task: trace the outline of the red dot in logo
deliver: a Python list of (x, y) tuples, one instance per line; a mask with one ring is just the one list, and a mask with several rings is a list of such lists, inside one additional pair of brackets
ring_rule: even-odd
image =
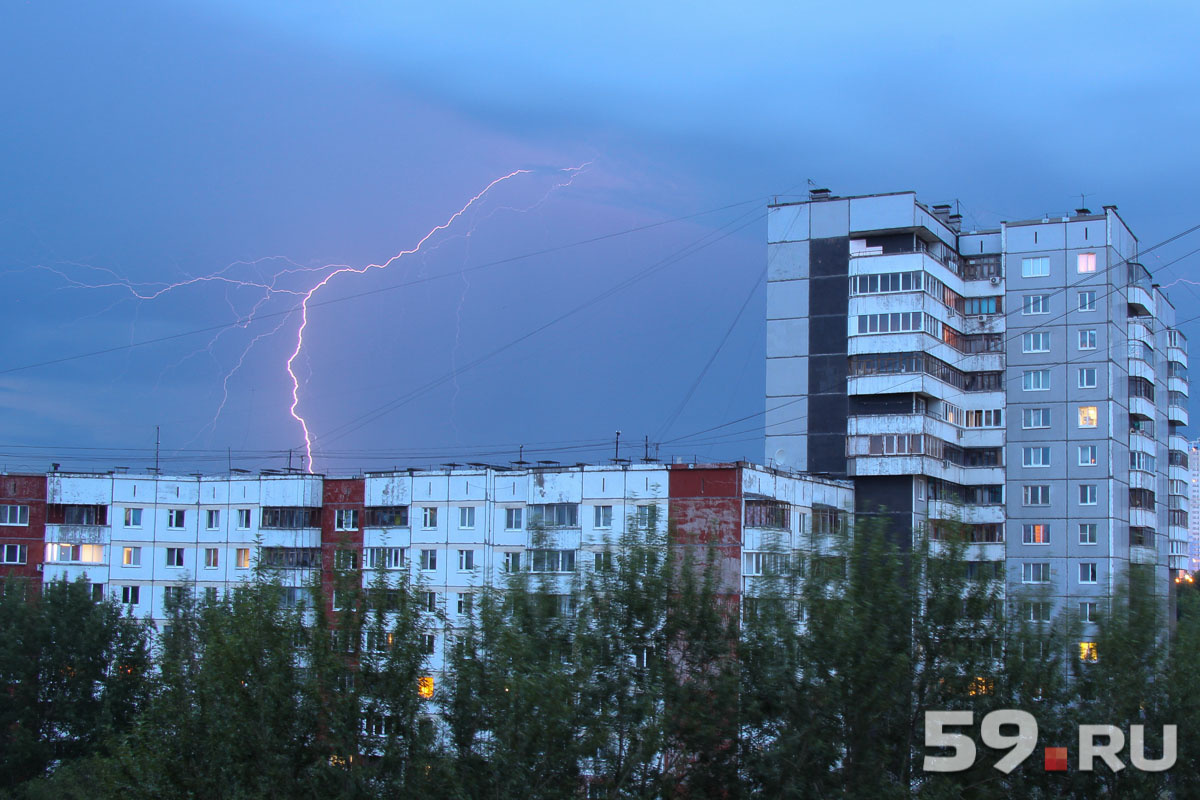
[(1067, 748), (1063, 747), (1045, 747), (1044, 766), (1045, 771), (1066, 771), (1068, 768), (1068, 753)]

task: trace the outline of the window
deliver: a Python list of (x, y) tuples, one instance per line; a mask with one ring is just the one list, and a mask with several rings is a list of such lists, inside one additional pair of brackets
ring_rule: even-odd
[(127, 546), (123, 548), (122, 563), (123, 566), (136, 567), (141, 565), (141, 554), (142, 548), (138, 546)]
[(236, 567), (240, 569), (250, 568), (250, 552), (249, 548), (236, 548)]
[(205, 592), (204, 596), (205, 602), (210, 605), (217, 603), (218, 599), (218, 587), (205, 587)]
[(1028, 622), (1043, 623), (1051, 622), (1051, 603), (1042, 601), (1024, 602), (1024, 617)]
[(1049, 583), (1051, 578), (1050, 564), (1047, 562), (1026, 562), (1022, 564), (1022, 583)]
[(124, 526), (130, 528), (142, 528), (142, 520), (143, 508), (126, 508), (124, 511)]
[(1078, 426), (1081, 428), (1095, 428), (1098, 424), (1098, 415), (1096, 406), (1080, 406), (1078, 409)]
[(1080, 544), (1089, 545), (1097, 544), (1097, 531), (1098, 527), (1096, 523), (1080, 523), (1078, 527), (1078, 538)]
[[(1156, 465), (1156, 460), (1154, 456), (1140, 451), (1130, 451), (1130, 469), (1154, 473)], [(1187, 492), (1180, 492), (1181, 495)]]
[(184, 587), (180, 586), (168, 586), (164, 588), (164, 601), (169, 604), (177, 604), (183, 601), (184, 595)]
[(857, 317), (857, 333), (864, 334), (906, 332), (919, 332), (923, 330), (925, 325), (925, 315), (921, 312), (897, 312), (862, 315)]
[(420, 569), (424, 571), (432, 571), (437, 569), (437, 550), (423, 549), (420, 554), (420, 562), (419, 560)]
[(1098, 464), (1098, 447), (1095, 445), (1080, 445), (1078, 448), (1078, 460), (1077, 462), (1079, 466), (1094, 466)]
[(1080, 660), (1088, 662), (1096, 662), (1098, 659), (1098, 647), (1096, 642), (1080, 642), (1079, 645)]
[(1096, 290), (1087, 290), (1078, 293), (1078, 311), (1096, 311)]
[(595, 571), (604, 572), (612, 571), (614, 563), (611, 551), (595, 552), (594, 567)]
[(27, 545), (19, 544), (5, 544), (0, 550), (0, 563), (7, 564), (23, 564), (27, 563)]
[(422, 507), (422, 527), (426, 529), (436, 528), (437, 526), (438, 509), (435, 507)]
[(539, 504), (530, 506), (530, 514), (531, 524), (537, 524), (549, 528), (578, 527), (578, 505), (574, 504), (558, 503), (560, 504)]
[(1000, 301), (998, 297), (984, 297), (980, 298), (965, 298), (963, 302), (963, 314), (967, 316), (978, 316), (999, 314), (1000, 308)]
[(394, 547), (371, 547), (365, 551), (367, 569), (389, 570), (402, 568), (404, 564), (405, 552), (404, 548)]
[(349, 531), (358, 530), (359, 526), (359, 509), (335, 509), (335, 530), (342, 531)]
[(170, 547), (166, 549), (166, 567), (184, 567), (184, 548), (174, 548)]
[(1050, 389), (1050, 369), (1037, 369), (1023, 371), (1023, 389), (1026, 391), (1042, 391)]
[(11, 526), (24, 526), (28, 525), (29, 507), (25, 505), (0, 505), (0, 525)]
[(1022, 427), (1026, 429), (1049, 428), (1051, 424), (1051, 408), (1039, 407), (1041, 408), (1024, 408), (1022, 411)]
[(504, 572), (513, 573), (520, 571), (521, 567), (521, 553), (518, 551), (507, 551), (503, 553), (503, 559), (502, 568)]
[(186, 510), (182, 509), (168, 509), (168, 520), (167, 525), (168, 529), (183, 529), (185, 526), (186, 514)]
[[(1003, 426), (1003, 409), (976, 409), (963, 412), (963, 426), (968, 428), (981, 427), (987, 428)], [(944, 403), (943, 405), (949, 406), (949, 404)]]
[(1023, 487), (1023, 504), (1028, 506), (1039, 505), (1049, 505), (1050, 501), (1050, 485), (1027, 485)]
[(506, 521), (505, 526), (506, 530), (520, 530), (523, 526), (523, 508), (506, 508)]
[(1094, 367), (1082, 367), (1078, 369), (1078, 388), (1096, 388), (1097, 384), (1097, 369)]
[(1047, 524), (1024, 524), (1022, 532), (1022, 542), (1025, 544), (1050, 544), (1050, 526)]
[(777, 576), (786, 574), (788, 570), (788, 558), (786, 553), (772, 552), (746, 552), (743, 556), (743, 566), (744, 574), (752, 576), (773, 575)]
[(458, 552), (458, 571), (471, 571), (475, 569), (475, 561), (474, 557), (475, 551), (471, 549), (460, 549)]
[(140, 602), (140, 586), (123, 586), (121, 589), (121, 603), (128, 605), (138, 605)]
[(1098, 496), (1097, 485), (1093, 484), (1081, 484), (1079, 487), (1079, 505), (1096, 505)]
[(1045, 277), (1050, 275), (1049, 257), (1031, 257), (1022, 259), (1022, 278)]
[(475, 521), (476, 511), (475, 507), (459, 507), (459, 529), (473, 529), (475, 526)]
[(1091, 584), (1097, 582), (1097, 564), (1094, 562), (1084, 562), (1079, 564), (1079, 583), (1084, 584)]
[(594, 528), (599, 529), (608, 529), (612, 527), (612, 515), (613, 507), (610, 505), (594, 506)]
[(272, 529), (286, 529), (317, 528), (321, 527), (321, 509), (309, 507), (263, 507), (261, 513), (261, 527)]
[(1022, 351), (1025, 353), (1045, 353), (1050, 351), (1050, 333), (1042, 330), (1023, 334), (1022, 343)]
[(435, 691), (435, 681), (433, 676), (422, 676), (418, 678), (418, 694), (421, 699), (427, 700), (433, 698)]
[(251, 509), (237, 509), (237, 529), (242, 530), (247, 530), (250, 528), (251, 520)]
[(1022, 314), (1029, 315), (1045, 314), (1049, 313), (1049, 308), (1050, 294), (1035, 294), (1033, 295), (1025, 295), (1023, 299)]
[(1077, 273), (1094, 273), (1096, 270), (1096, 253), (1080, 253), (1077, 257)]
[(334, 554), (334, 561), (335, 569), (342, 570), (354, 570), (358, 569), (358, 551), (349, 549), (337, 549)]
[(211, 509), (206, 511), (206, 530), (217, 530), (220, 526), (220, 510)]
[(1080, 329), (1078, 332), (1078, 349), (1083, 350), (1089, 350), (1096, 349), (1097, 345), (1097, 333), (1095, 329)]
[(529, 551), (531, 562), (531, 571), (536, 572), (575, 572), (575, 560), (576, 552), (572, 550), (552, 550), (539, 549)]
[(1079, 613), (1081, 622), (1092, 623), (1098, 621), (1098, 604), (1095, 602), (1079, 602)]
[(205, 568), (214, 569), (219, 566), (219, 548), (205, 548)]
[(1022, 464), (1026, 467), (1047, 467), (1051, 465), (1050, 446), (1034, 446), (1032, 447), (1024, 447), (1022, 451)]
[(457, 613), (460, 615), (468, 615), (472, 612), (473, 606), (473, 593), (457, 593)]
[(364, 526), (369, 527), (400, 527), (405, 528), (409, 526), (409, 506), (381, 506), (366, 508)]
[(103, 563), (103, 545), (93, 544), (82, 544), (50, 543), (46, 546), (46, 560), (71, 563)]
[(437, 593), (432, 591), (423, 591), (422, 606), (422, 610), (429, 612), (437, 612)]
[(636, 507), (636, 525), (639, 530), (648, 530), (652, 529), (655, 523), (656, 512), (656, 507), (652, 505), (640, 505)]

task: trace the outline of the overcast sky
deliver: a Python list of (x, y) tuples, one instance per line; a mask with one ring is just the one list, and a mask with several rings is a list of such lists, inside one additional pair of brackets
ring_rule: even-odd
[[(1198, 76), (1193, 39), (1200, 11), (1194, 4), (852, 4), (440, 3), (263, 1), (6, 3), (0, 14), (0, 251), (5, 342), (0, 374), (0, 468), (141, 468), (153, 461), (156, 424), (167, 469), (283, 466), (306, 448), (302, 427), (292, 416), (288, 359), (296, 349), (300, 298), (339, 264), (361, 269), (411, 249), (493, 181), (516, 170), (410, 255), (364, 274), (339, 273), (313, 295), (303, 346), (293, 365), (319, 471), (514, 459), (598, 460), (611, 457), (614, 431), (621, 430), (622, 456), (641, 456), (643, 436), (662, 443), (661, 455), (762, 460), (765, 204), (775, 195), (804, 193), (810, 180), (841, 195), (913, 189), (928, 203), (960, 201), (967, 228), (1073, 209), (1115, 204), (1146, 247), (1200, 222), (1197, 184)], [(1200, 277), (1200, 255), (1165, 264), (1200, 247), (1198, 232), (1145, 258), (1160, 283)], [(1200, 310), (1197, 290), (1180, 282), (1169, 291), (1185, 320)], [(1200, 321), (1182, 326), (1196, 340)]]

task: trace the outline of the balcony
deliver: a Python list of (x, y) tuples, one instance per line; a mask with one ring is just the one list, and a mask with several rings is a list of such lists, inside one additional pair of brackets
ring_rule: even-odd
[(1187, 380), (1180, 377), (1168, 376), (1167, 383), (1169, 392), (1176, 392), (1185, 397), (1189, 396), (1189, 384)]
[(1141, 322), (1131, 319), (1127, 321), (1127, 331), (1128, 339), (1132, 342), (1141, 342), (1153, 350), (1154, 342), (1153, 335), (1149, 327)]
[(968, 524), (1002, 523), (1006, 520), (1004, 504), (990, 505), (964, 505), (943, 500), (930, 500), (928, 505), (927, 514), (931, 520), (943, 520)]
[(1190, 445), (1186, 437), (1178, 434), (1170, 434), (1168, 438), (1168, 446), (1170, 450), (1175, 450), (1186, 454), (1190, 449)]
[(1135, 313), (1153, 317), (1156, 313), (1151, 276), (1144, 266), (1131, 261), (1128, 265), (1127, 300)]
[[(1167, 413), (1168, 421), (1186, 427), (1189, 423), (1188, 410), (1180, 405), (1172, 404), (1168, 406)], [(1131, 412), (1132, 410), (1132, 402), (1131, 404)]]
[(1134, 416), (1145, 418), (1151, 420), (1155, 419), (1155, 409), (1153, 401), (1141, 396), (1130, 396), (1129, 401), (1129, 413)]

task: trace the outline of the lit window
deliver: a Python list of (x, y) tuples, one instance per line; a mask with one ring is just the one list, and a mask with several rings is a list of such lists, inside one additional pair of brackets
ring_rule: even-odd
[(1078, 293), (1078, 311), (1096, 311), (1096, 299), (1097, 295), (1095, 290), (1087, 290)]
[(137, 546), (127, 546), (123, 548), (122, 565), (133, 567), (140, 566), (141, 562), (141, 552), (142, 548)]
[(1037, 331), (1023, 334), (1022, 347), (1024, 353), (1044, 353), (1050, 351), (1050, 333), (1043, 331)]
[(1033, 446), (1031, 447), (1024, 447), (1022, 451), (1022, 464), (1026, 467), (1047, 467), (1051, 465), (1050, 446)]
[(422, 524), (424, 528), (428, 529), (437, 528), (437, 513), (438, 509), (435, 507), (422, 507)]
[(1027, 370), (1023, 372), (1023, 389), (1026, 391), (1042, 391), (1050, 389), (1050, 369), (1038, 369), (1036, 370)]
[(476, 511), (475, 507), (459, 507), (460, 514), (459, 529), (473, 529), (475, 526), (475, 521)]
[(251, 520), (251, 509), (237, 509), (238, 520), (237, 521), (237, 528), (240, 530), (247, 530), (250, 528)]
[(1098, 658), (1098, 652), (1097, 643), (1093, 642), (1080, 642), (1079, 647), (1080, 659), (1089, 662), (1095, 662)]
[(1079, 543), (1092, 545), (1097, 544), (1097, 524), (1093, 523), (1082, 523), (1078, 525), (1079, 539)]
[(206, 528), (209, 530), (217, 530), (220, 526), (220, 510), (211, 509), (206, 511)]
[(1097, 331), (1094, 329), (1082, 329), (1078, 331), (1078, 349), (1083, 350), (1089, 350), (1096, 349), (1097, 345)]
[(245, 569), (250, 567), (250, 548), (236, 548), (236, 567), (240, 569)]
[(1050, 275), (1049, 257), (1032, 257), (1022, 259), (1022, 278), (1043, 277)]
[(1024, 544), (1050, 544), (1050, 526), (1046, 524), (1025, 524), (1023, 527), (1023, 535), (1022, 540)]
[(335, 530), (342, 531), (349, 531), (358, 530), (359, 526), (359, 509), (335, 509)]
[(1098, 447), (1095, 445), (1082, 445), (1078, 447), (1078, 465), (1083, 466), (1094, 466), (1098, 464)]
[(1077, 257), (1077, 273), (1094, 273), (1096, 270), (1096, 253), (1080, 253)]
[(170, 509), (168, 512), (168, 521), (167, 525), (168, 529), (183, 529), (185, 526), (186, 514), (186, 510), (182, 509)]
[(523, 523), (523, 508), (508, 508), (506, 511), (506, 530), (518, 530), (522, 529)]
[(423, 699), (431, 699), (434, 695), (434, 689), (435, 685), (433, 676), (422, 676), (418, 678), (418, 694)]
[(124, 523), (125, 527), (134, 528), (141, 528), (142, 524), (142, 520), (143, 508), (126, 508), (124, 511)]
[(459, 571), (469, 571), (474, 570), (475, 566), (474, 561), (474, 557), (475, 551), (471, 549), (458, 550), (458, 567)]
[(1080, 428), (1095, 428), (1098, 424), (1098, 414), (1096, 406), (1080, 406), (1078, 409), (1078, 424)]
[(1079, 564), (1079, 583), (1084, 584), (1092, 584), (1097, 582), (1097, 577), (1098, 571), (1096, 562), (1084, 562)]
[(1079, 487), (1079, 503), (1082, 505), (1097, 505), (1097, 485), (1091, 484), (1081, 484)]
[(219, 550), (216, 548), (205, 548), (205, 567), (210, 569), (219, 567)]
[(612, 517), (613, 507), (609, 505), (594, 506), (594, 528), (599, 529), (608, 529), (612, 527)]
[(1082, 367), (1078, 369), (1078, 388), (1095, 388), (1097, 385), (1097, 369), (1094, 367)]
[(166, 549), (166, 567), (184, 567), (184, 548), (172, 548), (170, 547)]
[(46, 560), (70, 563), (101, 563), (103, 559), (103, 545), (91, 544), (48, 543), (46, 547)]

